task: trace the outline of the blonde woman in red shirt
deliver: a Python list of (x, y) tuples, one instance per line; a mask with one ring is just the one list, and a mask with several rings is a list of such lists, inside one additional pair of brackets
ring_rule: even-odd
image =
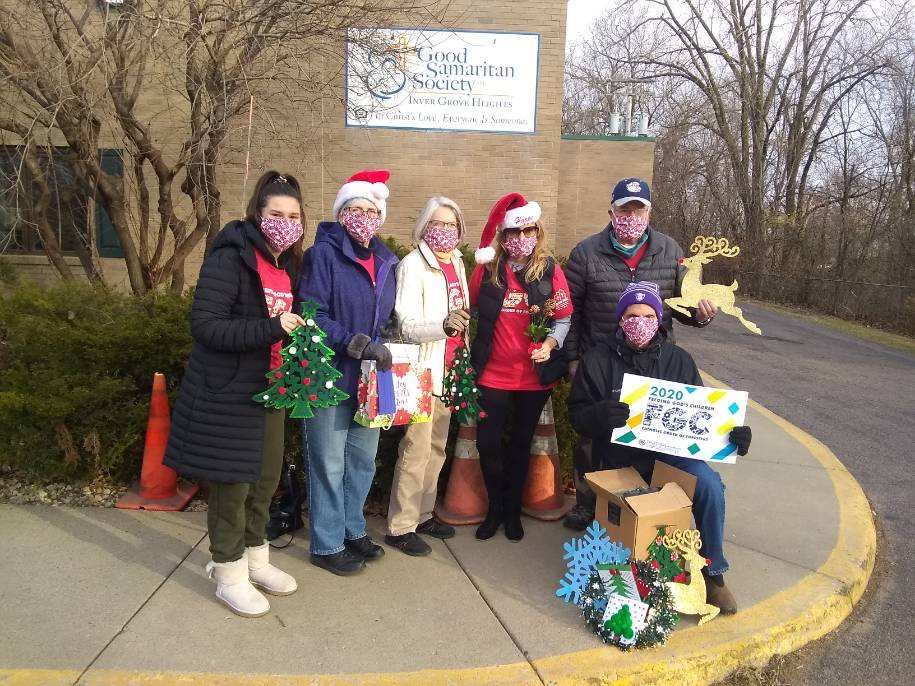
[[(503, 523), (506, 538), (519, 541), (524, 534), (520, 518), (522, 492), (527, 475), (531, 443), (540, 415), (554, 385), (564, 375), (567, 365), (561, 346), (570, 327), (572, 305), (565, 277), (560, 267), (549, 253), (539, 204), (527, 201), (521, 194), (511, 193), (498, 200), (492, 208), (475, 257), (478, 264), (469, 285), (471, 303), (479, 317), (477, 334), (471, 349), (473, 364), (479, 375), (480, 403), (487, 416), (477, 425), (477, 445), (489, 502), (489, 509), (485, 520), (476, 530), (476, 538), (483, 540), (491, 538)], [(502, 439), (509, 416), (514, 419), (508, 431), (508, 446), (504, 449)]]

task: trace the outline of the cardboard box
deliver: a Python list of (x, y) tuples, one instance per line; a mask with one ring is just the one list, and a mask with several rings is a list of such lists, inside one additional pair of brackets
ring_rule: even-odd
[(634, 558), (645, 559), (648, 555), (647, 547), (654, 539), (659, 527), (667, 527), (668, 533), (676, 529), (692, 529), (691, 506), (696, 484), (695, 476), (656, 460), (650, 486), (660, 488), (658, 492), (625, 496), (627, 491), (648, 486), (636, 470), (630, 467), (589, 473), (585, 477), (597, 497), (596, 520), (607, 529), (608, 538), (629, 547)]

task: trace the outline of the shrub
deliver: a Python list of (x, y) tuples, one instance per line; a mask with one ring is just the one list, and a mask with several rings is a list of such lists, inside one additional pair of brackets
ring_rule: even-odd
[(192, 343), (188, 325), (189, 297), (163, 293), (140, 298), (86, 285), (62, 283), (45, 290), (24, 282), (0, 297), (0, 460), (38, 478), (90, 478), (103, 474), (122, 480), (136, 477), (139, 469), (153, 373), (164, 372), (173, 397)]

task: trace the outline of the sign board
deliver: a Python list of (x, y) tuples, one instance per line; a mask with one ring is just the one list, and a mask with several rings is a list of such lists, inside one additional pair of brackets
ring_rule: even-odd
[(536, 111), (539, 68), (539, 34), (437, 30), (383, 29), (365, 30), (351, 29), (347, 37), (346, 82), (346, 126), (455, 131), (534, 133), (536, 129)]
[(624, 374), (619, 400), (630, 405), (630, 416), (626, 425), (613, 431), (611, 441), (614, 443), (682, 457), (721, 463), (736, 463), (736, 446), (729, 442), (729, 432), (735, 427), (744, 425), (748, 396), (746, 392), (688, 385), (629, 374)]

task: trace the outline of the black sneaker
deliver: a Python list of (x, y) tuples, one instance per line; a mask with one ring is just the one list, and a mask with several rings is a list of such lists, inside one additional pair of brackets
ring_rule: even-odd
[(489, 539), (495, 534), (502, 522), (502, 518), (501, 513), (490, 510), (487, 515), (483, 523), (480, 524), (475, 533), (476, 538), (480, 540), (485, 540)]
[(430, 536), (441, 539), (448, 539), (455, 536), (455, 528), (440, 521), (433, 517), (416, 527), (416, 533)]
[(373, 541), (368, 534), (358, 539), (344, 541), (346, 548), (366, 561), (371, 561), (376, 560), (384, 556), (384, 549)]
[(320, 567), (340, 576), (347, 576), (356, 574), (362, 571), (365, 566), (364, 559), (352, 553), (348, 548), (343, 550), (329, 555), (321, 555), (311, 554), (310, 560), (313, 565)]
[(576, 504), (567, 514), (563, 521), (563, 525), (567, 528), (577, 531), (584, 531), (591, 523), (595, 517), (594, 511), (580, 504)]
[(507, 539), (514, 541), (520, 541), (524, 536), (524, 532), (520, 516), (519, 514), (507, 516), (504, 523), (504, 532)]
[(384, 540), (387, 544), (400, 550), (406, 554), (413, 556), (425, 556), (431, 553), (432, 549), (420, 536), (413, 532), (408, 533), (396, 536), (386, 535)]

